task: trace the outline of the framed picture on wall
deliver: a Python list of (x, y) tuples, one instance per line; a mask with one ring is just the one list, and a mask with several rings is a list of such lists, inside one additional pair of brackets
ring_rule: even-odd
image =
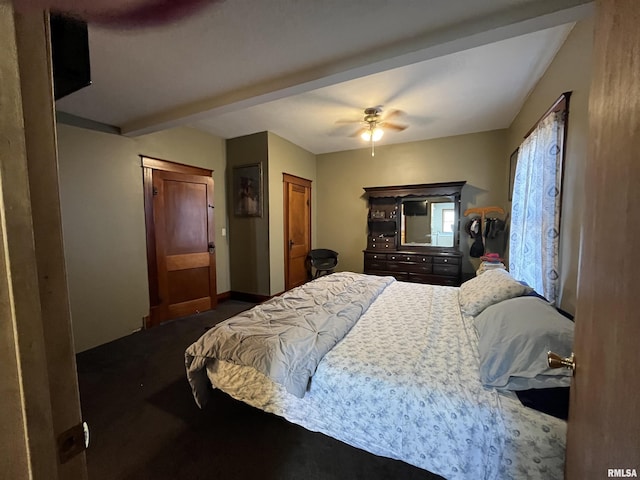
[(510, 156), (510, 166), (509, 187), (508, 200), (511, 201), (513, 196), (513, 192), (515, 176), (519, 149), (518, 147)]
[(245, 217), (262, 217), (262, 180), (261, 163), (255, 164), (237, 166), (233, 168), (232, 185), (234, 212), (234, 216)]

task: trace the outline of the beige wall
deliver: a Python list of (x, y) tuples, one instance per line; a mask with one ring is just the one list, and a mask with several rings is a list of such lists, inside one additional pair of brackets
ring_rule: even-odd
[(270, 290), (271, 295), (283, 292), (285, 288), (284, 253), (284, 209), (283, 172), (312, 181), (311, 197), (312, 247), (315, 247), (316, 229), (315, 216), (316, 194), (316, 156), (296, 145), (270, 132), (268, 136), (269, 164), (269, 232), (270, 254), (270, 277), (271, 281)]
[[(564, 175), (560, 262), (561, 276), (561, 307), (574, 314), (581, 236), (583, 181), (587, 141), (588, 113), (587, 109), (591, 70), (591, 58), (593, 35), (593, 20), (588, 18), (575, 26), (544, 75), (530, 94), (509, 129), (376, 148), (376, 157), (371, 157), (368, 148), (318, 155), (317, 221), (318, 225), (318, 246), (335, 249), (340, 253), (339, 269), (361, 272), (363, 268), (362, 250), (366, 247), (366, 201), (362, 187), (467, 180), (467, 185), (463, 189), (461, 210), (474, 206), (497, 205), (509, 210), (508, 194), (509, 180), (509, 155), (521, 142), (523, 137), (552, 103), (565, 91), (572, 91)], [(461, 249), (464, 254), (463, 272), (469, 274), (477, 268), (479, 260), (468, 257), (471, 241), (463, 229), (461, 233)], [(493, 251), (500, 251), (500, 244), (493, 244)]]
[[(330, 248), (340, 253), (338, 270), (363, 271), (363, 251), (366, 247), (367, 223), (367, 203), (362, 187), (403, 185), (467, 180), (462, 192), (461, 212), (470, 207), (494, 205), (506, 207), (508, 191), (504, 171), (505, 129), (487, 132), (393, 145), (377, 147), (373, 158), (368, 148), (321, 155), (317, 157), (318, 186), (317, 191), (317, 245), (322, 248)], [(462, 232), (460, 242), (461, 249), (464, 254), (463, 271), (469, 273), (475, 271), (477, 259), (470, 260), (468, 254), (471, 241), (467, 234)], [(462, 217), (463, 227), (466, 219)]]
[(232, 189), (228, 187), (229, 215), (229, 227), (231, 291), (268, 296), (270, 292), (269, 243), (269, 214), (270, 210), (269, 197), (268, 138), (267, 132), (254, 134), (227, 140), (227, 185), (231, 186), (233, 167), (237, 166), (260, 163), (262, 167), (263, 186), (262, 201), (262, 217), (236, 217), (233, 213)]
[[(267, 296), (284, 292), (284, 257), (283, 172), (315, 181), (315, 155), (288, 141), (270, 132), (259, 133), (227, 140), (227, 163), (229, 170), (229, 186), (233, 166), (261, 163), (263, 171), (263, 214), (261, 218), (249, 217), (235, 217), (232, 213), (233, 204), (230, 200), (230, 242), (231, 288), (233, 292), (249, 293)], [(312, 206), (314, 202), (315, 194), (312, 187)], [(316, 229), (312, 218), (312, 231)]]
[[(508, 147), (505, 153), (504, 159), (522, 142), (523, 137), (535, 123), (563, 92), (571, 91), (565, 163), (562, 205), (560, 259), (560, 307), (575, 314), (576, 295), (581, 235), (584, 172), (588, 141), (588, 100), (590, 84), (593, 35), (593, 19), (588, 19), (576, 24), (550, 66), (529, 96), (508, 132)], [(507, 160), (505, 171), (509, 169)]]
[[(279, 294), (284, 288), (282, 172), (312, 180), (312, 247), (339, 251), (339, 270), (363, 271), (362, 251), (366, 246), (366, 201), (362, 187), (467, 180), (462, 197), (462, 211), (473, 206), (499, 205), (507, 209), (509, 157), (526, 132), (563, 91), (572, 91), (564, 182), (561, 258), (561, 307), (573, 313), (579, 263), (582, 187), (587, 129), (587, 105), (591, 64), (592, 20), (578, 23), (539, 83), (532, 92), (509, 129), (380, 147), (372, 158), (368, 148), (316, 156), (274, 134), (265, 132), (226, 141), (186, 127), (131, 139), (59, 124), (60, 176), (65, 243), (76, 349), (80, 351), (113, 340), (138, 329), (148, 309), (143, 201), (139, 154), (214, 169), (218, 292), (235, 291), (265, 295)], [(261, 162), (264, 180), (263, 218), (227, 218), (228, 188), (232, 166)], [(464, 256), (463, 271), (470, 275), (479, 262), (468, 257), (470, 238), (462, 231), (461, 246)], [(228, 237), (221, 237), (222, 228), (228, 228)]]
[(58, 124), (58, 139), (61, 203), (65, 248), (75, 347), (79, 352), (126, 335), (141, 327), (143, 318), (149, 311), (142, 175), (139, 154), (215, 170), (213, 171), (216, 206), (217, 278), (218, 293), (230, 290), (227, 242), (221, 236), (221, 228), (226, 225), (226, 207), (224, 183), (225, 147), (222, 139), (188, 128), (179, 128), (135, 138), (129, 138)]

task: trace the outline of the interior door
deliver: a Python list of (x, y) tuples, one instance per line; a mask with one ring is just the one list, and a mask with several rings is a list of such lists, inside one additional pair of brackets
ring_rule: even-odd
[(155, 239), (155, 251), (157, 270), (157, 304), (152, 308), (151, 319), (152, 325), (168, 320), (212, 309), (217, 305), (214, 231), (213, 180), (210, 176), (192, 175), (155, 169), (152, 174), (153, 192), (153, 219)]
[(640, 393), (640, 323), (638, 319), (638, 290), (640, 283), (640, 268), (632, 259), (640, 247), (640, 226), (636, 209), (640, 200), (640, 166), (637, 153), (640, 149), (640, 14), (640, 3), (636, 0), (602, 0), (597, 2), (594, 57), (589, 109), (590, 123), (590, 148), (586, 168), (586, 176), (582, 251), (577, 300), (575, 343), (576, 369), (571, 391), (567, 445), (566, 476), (569, 480), (616, 477), (635, 477), (640, 474)]
[(285, 286), (287, 290), (303, 284), (309, 279), (306, 265), (306, 257), (311, 247), (311, 181), (290, 175), (283, 174), (284, 188), (285, 245)]

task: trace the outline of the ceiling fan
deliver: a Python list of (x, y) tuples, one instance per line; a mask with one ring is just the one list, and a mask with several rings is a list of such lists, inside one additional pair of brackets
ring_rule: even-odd
[(382, 138), (385, 129), (400, 131), (405, 130), (409, 126), (389, 121), (392, 119), (404, 115), (404, 111), (394, 110), (383, 116), (381, 106), (365, 108), (363, 121), (358, 122), (364, 125), (350, 136), (359, 136), (364, 140), (371, 143), (371, 148), (372, 156), (375, 156), (374, 146), (374, 142), (378, 141)]

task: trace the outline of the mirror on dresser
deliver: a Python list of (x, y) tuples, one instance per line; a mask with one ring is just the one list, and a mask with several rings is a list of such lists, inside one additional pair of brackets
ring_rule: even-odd
[(410, 247), (422, 247), (426, 246), (441, 247), (454, 247), (454, 230), (456, 222), (456, 202), (454, 197), (437, 197), (414, 198), (410, 197), (401, 199), (401, 208), (400, 245)]
[(392, 275), (398, 280), (458, 286), (461, 281), (461, 271), (462, 255), (459, 249), (460, 215), (460, 199), (462, 187), (466, 182), (454, 182), (386, 187), (365, 187), (368, 198), (368, 229), (367, 248), (364, 252), (364, 273), (379, 275)]

